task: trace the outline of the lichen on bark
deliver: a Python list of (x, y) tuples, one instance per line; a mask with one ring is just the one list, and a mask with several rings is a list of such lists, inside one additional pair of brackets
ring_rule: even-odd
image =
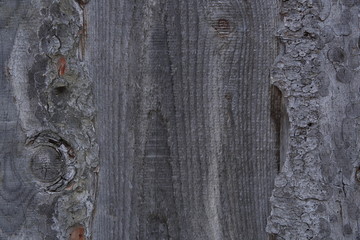
[(280, 89), (284, 97), (289, 123), (286, 136), (281, 136), (280, 145), (286, 145), (287, 152), (281, 154), (285, 156), (285, 161), (279, 174), (275, 180), (275, 188), (271, 197), (272, 209), (271, 214), (268, 220), (267, 231), (275, 235), (279, 239), (310, 239), (309, 237), (318, 236), (320, 232), (320, 221), (317, 209), (321, 202), (330, 198), (330, 192), (322, 177), (319, 150), (323, 137), (320, 131), (320, 120), (321, 114), (319, 102), (326, 87), (323, 83), (320, 59), (323, 46), (319, 34), (321, 30), (319, 16), (322, 10), (322, 6), (312, 1), (301, 1), (283, 1), (281, 9), (282, 23), (277, 33), (283, 47), (284, 51), (277, 59), (272, 71), (271, 82)]
[(284, 53), (278, 57), (272, 72), (272, 83), (281, 89), (284, 97), (289, 118), (289, 135), (280, 141), (282, 145), (288, 145), (285, 163), (275, 181), (275, 188), (271, 199), (272, 211), (268, 220), (267, 231), (278, 239), (355, 239), (360, 236), (357, 222), (359, 207), (356, 201), (360, 191), (355, 177), (359, 164), (358, 156), (359, 148), (357, 143), (358, 121), (359, 84), (354, 79), (358, 76), (359, 56), (358, 36), (359, 32), (357, 13), (359, 9), (358, 1), (330, 1), (290, 0), (282, 2), (281, 12), (283, 23), (278, 32), (278, 36), (284, 47)]
[[(9, 70), (9, 77), (19, 114), (19, 120), (24, 135), (26, 144), (23, 148), (24, 164), (28, 165), (29, 176), (33, 179), (33, 186), (36, 193), (33, 205), (38, 206), (53, 206), (53, 211), (47, 217), (47, 222), (50, 226), (40, 229), (28, 222), (17, 235), (19, 240), (23, 236), (28, 236), (37, 231), (41, 232), (43, 238), (54, 236), (49, 233), (50, 229), (55, 232), (57, 239), (68, 239), (70, 229), (78, 225), (83, 226), (85, 236), (90, 237), (90, 227), (94, 206), (98, 165), (98, 148), (95, 138), (94, 121), (95, 113), (90, 80), (85, 63), (83, 61), (86, 24), (84, 5), (72, 0), (54, 1), (32, 0), (28, 7), (26, 15), (27, 22), (21, 22), (18, 29), (8, 66)], [(30, 215), (36, 219), (41, 219), (42, 210), (35, 208)], [(48, 164), (57, 162), (57, 169)]]

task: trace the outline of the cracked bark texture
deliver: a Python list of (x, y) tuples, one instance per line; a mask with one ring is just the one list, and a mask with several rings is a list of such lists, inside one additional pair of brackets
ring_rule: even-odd
[(266, 230), (273, 235), (273, 239), (360, 239), (359, 218), (359, 158), (359, 80), (360, 53), (359, 36), (359, 13), (360, 2), (355, 0), (329, 1), (290, 0), (282, 2), (281, 10), (282, 24), (277, 33), (283, 45), (283, 52), (277, 59), (272, 72), (272, 82), (282, 93), (286, 112), (288, 116), (288, 134), (281, 136), (280, 144), (287, 149), (283, 154), (285, 157), (281, 172), (275, 179), (275, 188), (271, 197), (272, 209)]
[(83, 10), (79, 4), (71, 0), (53, 1), (34, 0), (28, 1), (14, 0), (0, 0), (0, 36), (1, 40), (0, 57), (0, 79), (1, 83), (0, 102), (0, 125), (1, 129), (0, 140), (0, 239), (69, 239), (69, 235), (77, 232), (77, 239), (90, 238), (90, 228), (94, 204), (96, 185), (96, 172), (98, 153), (93, 122), (94, 112), (90, 83), (82, 58), (81, 44), (84, 25)]

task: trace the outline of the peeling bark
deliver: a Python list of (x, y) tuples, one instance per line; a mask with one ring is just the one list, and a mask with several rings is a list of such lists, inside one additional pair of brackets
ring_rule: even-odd
[[(68, 239), (72, 226), (81, 225), (85, 229), (90, 229), (96, 189), (96, 169), (98, 162), (98, 152), (93, 124), (94, 112), (90, 83), (86, 68), (80, 57), (79, 51), (80, 39), (79, 33), (84, 26), (83, 9), (72, 0), (58, 1), (48, 1), (34, 0), (29, 2), (21, 1), (3, 1), (0, 10), (12, 15), (1, 15), (1, 31), (2, 43), (7, 49), (1, 53), (2, 69), (6, 69), (6, 74), (1, 75), (2, 87), (7, 90), (0, 94), (4, 104), (1, 108), (3, 117), (2, 122), (1, 158), (0, 221), (0, 239)], [(90, 238), (90, 230), (83, 233)]]
[(354, 239), (360, 238), (358, 224), (358, 183), (356, 179), (356, 173), (359, 165), (358, 154), (357, 126), (359, 93), (359, 85), (356, 79), (358, 74), (359, 58), (358, 36), (359, 32), (358, 15), (359, 6), (358, 1), (294, 1), (282, 2), (281, 12), (283, 24), (278, 31), (280, 41), (284, 44), (284, 53), (278, 57), (272, 72), (272, 83), (281, 90), (286, 100), (286, 108), (289, 118), (288, 135), (289, 139), (285, 162), (280, 174), (275, 178), (275, 188), (272, 195), (272, 211), (268, 221), (267, 231), (278, 239)]

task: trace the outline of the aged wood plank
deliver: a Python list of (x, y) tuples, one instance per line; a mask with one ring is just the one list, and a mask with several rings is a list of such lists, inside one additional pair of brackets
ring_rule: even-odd
[[(34, 0), (30, 1), (0, 0), (0, 150), (0, 239), (300, 239), (359, 239), (358, 219), (360, 214), (358, 183), (360, 179), (358, 154), (360, 114), (358, 73), (360, 60), (358, 14), (359, 2), (354, 0), (324, 1), (288, 0), (281, 3), (280, 13), (283, 23), (277, 24), (278, 12), (277, 1), (256, 0), (252, 1), (218, 0), (210, 1), (160, 0), (144, 1), (106, 0), (93, 1), (87, 6), (88, 0)], [(264, 230), (274, 178), (279, 170), (271, 200), (272, 208), (267, 227), (270, 237)], [(96, 120), (102, 168), (98, 168), (94, 126)], [(98, 115), (95, 119), (90, 79), (94, 80)], [(283, 44), (280, 52), (274, 34), (279, 24), (278, 37)], [(272, 71), (272, 87), (268, 74), (276, 55), (277, 59)], [(99, 171), (100, 183), (97, 192), (96, 175)], [(95, 206), (95, 190), (98, 194)]]
[(0, 112), (0, 127), (1, 131), (0, 140), (0, 168), (1, 166), (0, 178), (2, 183), (0, 189), (0, 223), (1, 235), (11, 234), (19, 230), (25, 219), (26, 210), (34, 195), (33, 186), (25, 183), (19, 172), (20, 169), (14, 167), (19, 164), (19, 154), (16, 146), (21, 142), (21, 134), (19, 130), (18, 113), (13, 98), (11, 86), (6, 76), (6, 64), (9, 58), (14, 41), (20, 17), (24, 14), (24, 7), (20, 1), (8, 1), (6, 2), (0, 2), (0, 39), (1, 44), (0, 51), (0, 81), (1, 85), (0, 98), (1, 107)]
[[(271, 107), (269, 69), (277, 53), (276, 41), (273, 35), (276, 23), (277, 6), (275, 1), (148, 1), (91, 1), (87, 7), (89, 16), (87, 51), (87, 62), (95, 84), (96, 103), (98, 108), (97, 127), (100, 150), (101, 167), (99, 174), (99, 188), (94, 225), (94, 239), (266, 239), (265, 226), (269, 210), (269, 199), (273, 185), (273, 180), (278, 170), (279, 129), (273, 121), (270, 112)], [(153, 141), (149, 134), (153, 125), (150, 115), (156, 111), (164, 121), (155, 136), (167, 138), (167, 145), (163, 139), (162, 147), (169, 146), (169, 166), (160, 158), (153, 163), (149, 162), (149, 145)], [(163, 196), (171, 206), (175, 206), (172, 213), (164, 211), (158, 216), (160, 209), (157, 198)], [(149, 219), (147, 212), (152, 212), (155, 217)], [(168, 183), (161, 183), (161, 179), (166, 177)], [(160, 190), (166, 186), (167, 191)]]

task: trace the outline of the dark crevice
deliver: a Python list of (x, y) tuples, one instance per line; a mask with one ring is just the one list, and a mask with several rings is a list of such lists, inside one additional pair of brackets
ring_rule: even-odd
[(281, 122), (281, 113), (282, 97), (282, 93), (277, 87), (273, 86), (271, 88), (271, 104), (270, 109), (271, 119), (274, 127), (275, 133), (275, 146), (276, 164), (277, 170), (279, 173), (281, 168), (280, 157), (280, 142)]
[(62, 94), (66, 92), (67, 88), (66, 86), (61, 86), (57, 87), (53, 90), (55, 90), (55, 94), (58, 95)]
[(269, 234), (269, 240), (277, 240), (277, 238), (275, 234)]
[(280, 172), (286, 157), (287, 147), (287, 139), (289, 124), (288, 116), (286, 111), (285, 102), (283, 95), (280, 89), (275, 86), (271, 86), (271, 103), (270, 110), (272, 125), (274, 129), (275, 135), (275, 153), (277, 161), (276, 164), (278, 172)]

